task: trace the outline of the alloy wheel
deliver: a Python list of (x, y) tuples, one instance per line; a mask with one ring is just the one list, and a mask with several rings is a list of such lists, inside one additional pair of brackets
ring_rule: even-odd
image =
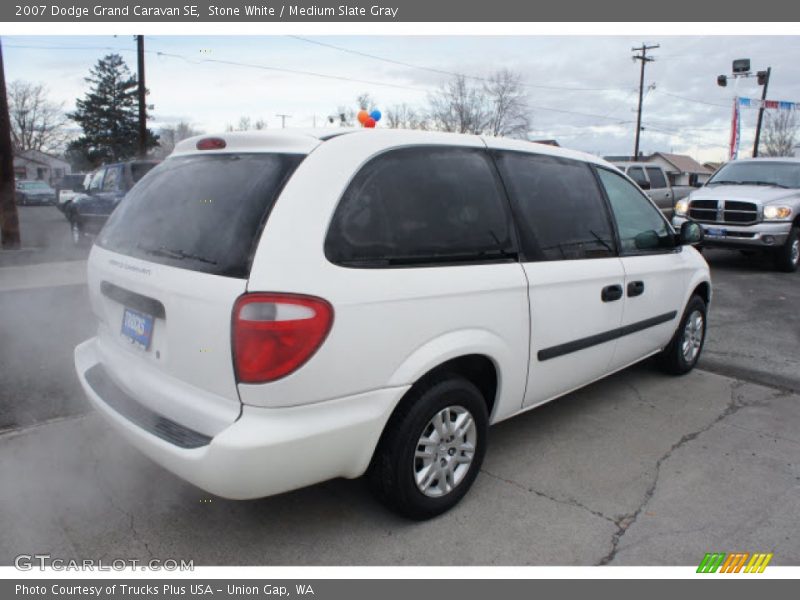
[(413, 465), (415, 482), (420, 492), (429, 497), (440, 497), (448, 494), (460, 484), (469, 471), (473, 461), (477, 440), (477, 430), (473, 416), (468, 410), (460, 406), (448, 406), (435, 414), (425, 427), (417, 443)]

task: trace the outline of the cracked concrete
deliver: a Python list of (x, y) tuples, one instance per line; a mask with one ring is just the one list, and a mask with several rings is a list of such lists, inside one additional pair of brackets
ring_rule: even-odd
[(387, 512), (370, 497), (362, 481), (335, 481), (259, 501), (235, 502), (212, 497), (173, 477), (111, 434), (97, 415), (61, 420), (0, 437), (0, 481), (15, 483), (0, 487), (0, 564), (10, 564), (16, 554), (42, 552), (62, 557), (194, 559), (197, 564), (409, 564), (418, 565), (613, 564), (694, 564), (709, 550), (774, 551), (774, 564), (797, 564), (800, 558), (796, 516), (800, 510), (800, 446), (796, 433), (800, 417), (800, 396), (699, 371), (682, 378), (670, 378), (643, 364), (490, 429), (490, 448), (475, 487), (455, 510), (427, 523), (410, 523)]

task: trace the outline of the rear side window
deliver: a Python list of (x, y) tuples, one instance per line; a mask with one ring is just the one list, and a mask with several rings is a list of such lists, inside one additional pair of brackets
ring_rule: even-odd
[(649, 183), (645, 175), (643, 168), (639, 167), (633, 167), (628, 170), (628, 174), (637, 184), (641, 186), (646, 185)]
[(512, 251), (511, 224), (501, 183), (489, 156), (484, 150), (437, 146), (404, 148), (387, 152), (369, 161), (357, 174), (343, 196), (334, 214), (325, 244), (325, 254), (333, 263), (354, 267), (372, 267), (446, 263), (503, 259)]
[(97, 240), (99, 245), (113, 251), (155, 262), (224, 276), (248, 277), (253, 250), (263, 223), (285, 182), (303, 158), (299, 155), (279, 154), (215, 154), (183, 156), (169, 159), (153, 169), (135, 185), (112, 214)]
[(566, 260), (600, 258), (615, 256), (613, 231), (605, 203), (591, 168), (586, 163), (551, 156), (513, 152), (497, 152), (498, 164), (518, 216), (523, 246), (528, 260)]
[(660, 168), (654, 168), (648, 167), (647, 171), (652, 189), (661, 189), (667, 187), (667, 183), (663, 173)]

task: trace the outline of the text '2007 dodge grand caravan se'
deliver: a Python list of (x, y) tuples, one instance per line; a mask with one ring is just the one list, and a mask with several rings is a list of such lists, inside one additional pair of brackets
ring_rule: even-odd
[(711, 292), (708, 266), (692, 246), (702, 235), (699, 225), (688, 221), (678, 234), (634, 183), (605, 161), (583, 154), (520, 141), (424, 132), (366, 130), (317, 134), (284, 131), (228, 134), (187, 140), (131, 190), (102, 230), (88, 260), (90, 297), (100, 325), (96, 336), (75, 348), (77, 375), (93, 404), (123, 436), (160, 464), (199, 487), (224, 497), (243, 499), (271, 495), (336, 477), (367, 476), (379, 496), (392, 508), (415, 519), (433, 516), (458, 503), (477, 476), (486, 448), (487, 426), (539, 405), (656, 353), (666, 370), (681, 374), (693, 368), (702, 349)]

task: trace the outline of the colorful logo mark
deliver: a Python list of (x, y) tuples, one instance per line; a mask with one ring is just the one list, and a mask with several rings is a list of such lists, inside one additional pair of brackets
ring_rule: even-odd
[(773, 556), (773, 553), (706, 553), (703, 559), (697, 569), (696, 573), (737, 573), (741, 572), (746, 573), (763, 573)]

